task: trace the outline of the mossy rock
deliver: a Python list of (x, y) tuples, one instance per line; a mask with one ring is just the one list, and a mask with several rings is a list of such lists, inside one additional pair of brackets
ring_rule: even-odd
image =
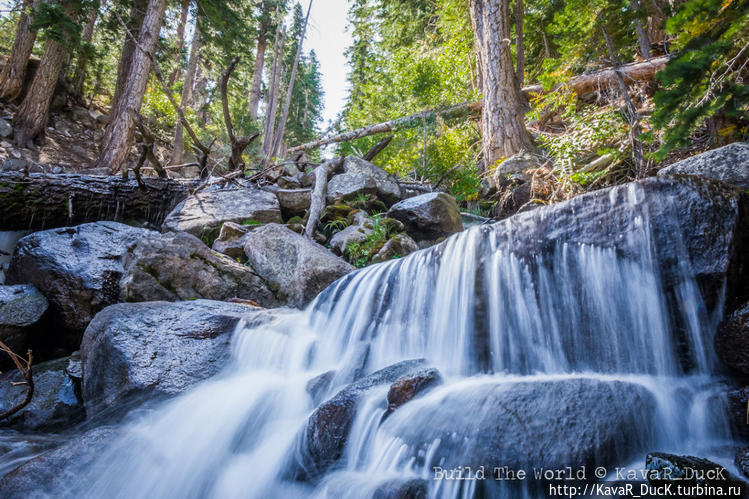
[(297, 224), (302, 224), (303, 220), (302, 217), (298, 216), (293, 216), (295, 217), (292, 217), (285, 223), (290, 226)]
[(329, 205), (325, 208), (325, 214), (322, 221), (329, 221), (341, 219), (346, 220), (349, 216), (352, 211), (352, 207), (345, 204), (335, 204)]

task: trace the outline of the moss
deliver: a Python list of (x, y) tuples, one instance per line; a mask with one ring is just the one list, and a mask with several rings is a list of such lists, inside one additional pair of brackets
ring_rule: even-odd
[(300, 224), (301, 224), (303, 220), (302, 217), (298, 216), (295, 216), (291, 218), (286, 222), (287, 225)]
[(247, 219), (243, 221), (242, 220), (241, 225), (246, 226), (257, 226), (262, 225), (262, 223), (253, 219)]

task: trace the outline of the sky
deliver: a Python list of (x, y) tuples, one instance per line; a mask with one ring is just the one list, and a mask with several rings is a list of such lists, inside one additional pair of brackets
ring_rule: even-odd
[[(343, 107), (347, 93), (347, 77), (348, 69), (344, 51), (351, 41), (351, 36), (346, 30), (346, 17), (348, 9), (348, 0), (313, 0), (312, 8), (305, 45), (308, 49), (314, 49), (318, 58), (322, 75), (322, 85), (325, 92), (325, 109), (323, 115), (323, 123), (321, 128), (325, 129), (330, 121), (334, 120), (338, 113)], [(302, 5), (306, 9), (308, 3), (303, 1)]]

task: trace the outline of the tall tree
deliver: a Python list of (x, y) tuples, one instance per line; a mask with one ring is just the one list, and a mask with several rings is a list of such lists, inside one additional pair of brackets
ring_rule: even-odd
[(75, 23), (80, 5), (72, 0), (67, 0), (55, 5), (43, 4), (35, 23), (47, 27), (45, 34), (47, 39), (44, 54), (27, 94), (14, 115), (14, 139), (17, 145), (24, 146), (28, 141), (33, 140), (43, 132), (47, 122), (51, 101), (65, 61), (68, 55), (69, 48), (79, 35), (79, 26)]
[(40, 0), (23, 0), (22, 9), (16, 28), (15, 38), (10, 57), (8, 61), (0, 74), (0, 100), (12, 101), (18, 98), (22, 90), (28, 61), (31, 55), (36, 37), (36, 30), (30, 29), (32, 21), (31, 16), (33, 11), (38, 4)]
[(83, 32), (82, 43), (78, 51), (78, 55), (75, 72), (73, 78), (73, 95), (79, 98), (83, 95), (83, 85), (85, 80), (88, 63), (93, 48), (91, 44), (97, 19), (98, 17), (100, 4), (99, 0), (95, 0), (91, 6), (89, 11), (86, 25)]
[[(265, 62), (265, 54), (267, 47), (268, 40), (271, 35), (275, 25), (275, 21), (278, 17), (278, 11), (281, 6), (279, 2), (274, 2), (271, 0), (263, 0), (258, 18), (258, 31), (255, 60), (253, 72), (253, 77), (250, 91), (248, 104), (250, 116), (254, 119), (258, 119), (258, 111), (261, 93), (262, 79)], [(274, 9), (276, 12), (274, 17)]]
[(107, 130), (103, 140), (104, 146), (96, 163), (96, 167), (107, 167), (113, 174), (126, 167), (125, 164), (133, 142), (135, 127), (132, 111), (140, 111), (151, 67), (151, 60), (157, 43), (166, 5), (166, 0), (149, 0), (137, 40), (136, 49), (133, 53), (126, 80), (117, 107), (112, 110), (110, 125)]
[[(201, 45), (202, 47), (200, 32), (196, 23), (195, 31), (193, 35), (187, 69), (184, 80), (180, 103), (180, 107), (183, 111), (191, 105), (193, 91), (200, 55)], [(183, 140), (183, 127), (181, 121), (177, 120), (175, 127), (174, 144), (170, 163), (174, 165), (182, 164), (183, 160), (184, 147)]]
[[(185, 41), (185, 29), (188, 17), (191, 0), (183, 0), (182, 2), (179, 23), (177, 29), (177, 50), (181, 62)], [(169, 77), (169, 86), (173, 86), (181, 75), (182, 68), (182, 64), (177, 64)]]
[(525, 126), (522, 100), (517, 83), (516, 74), (511, 55), (509, 42), (510, 37), (511, 17), (509, 0), (470, 0), (470, 10), (476, 42), (483, 103), (481, 126), (485, 171), (493, 166), (498, 160), (509, 157), (523, 150), (531, 149), (532, 145)]

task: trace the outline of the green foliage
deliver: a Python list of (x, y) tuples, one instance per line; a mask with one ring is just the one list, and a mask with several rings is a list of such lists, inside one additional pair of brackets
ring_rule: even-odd
[(655, 108), (652, 118), (653, 126), (662, 133), (662, 146), (656, 154), (656, 158), (662, 158), (674, 148), (687, 145), (693, 132), (707, 119), (719, 115), (730, 124), (717, 132), (721, 134), (746, 135), (746, 127), (749, 122), (749, 85), (745, 84), (749, 73), (746, 66), (749, 59), (749, 0), (688, 0), (666, 26), (670, 33), (677, 36), (675, 46), (678, 54), (657, 77), (663, 88), (654, 98)]
[(363, 268), (370, 262), (372, 257), (378, 252), (389, 238), (391, 234), (391, 224), (384, 223), (384, 219), (380, 216), (372, 216), (372, 224), (371, 233), (367, 235), (364, 241), (360, 243), (352, 241), (347, 244), (344, 250), (344, 258), (357, 268)]
[(242, 220), (241, 225), (254, 227), (262, 225), (262, 223), (256, 220), (252, 219), (247, 219), (243, 221)]

